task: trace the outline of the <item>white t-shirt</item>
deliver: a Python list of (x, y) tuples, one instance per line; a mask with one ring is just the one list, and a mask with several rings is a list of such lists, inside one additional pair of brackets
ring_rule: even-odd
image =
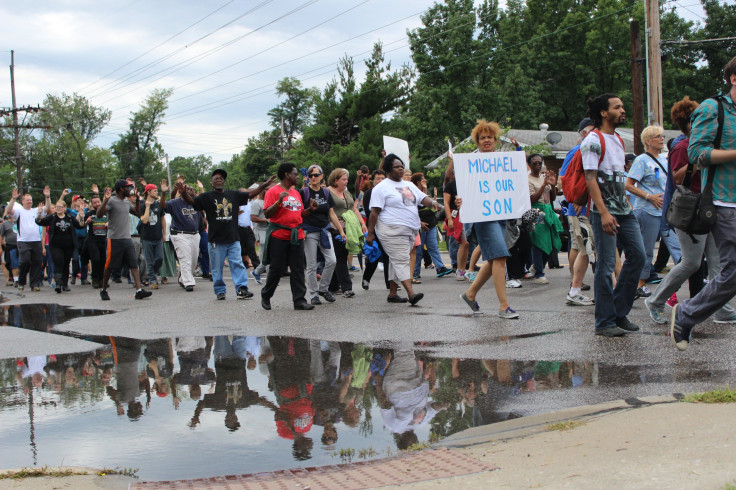
[(372, 189), (370, 204), (371, 208), (381, 208), (378, 220), (388, 225), (403, 225), (415, 230), (420, 230), (421, 224), (418, 213), (418, 206), (427, 195), (420, 190), (411, 182), (402, 180), (398, 182), (389, 179), (385, 179)]
[[(13, 216), (16, 221), (18, 230), (17, 241), (20, 242), (41, 242), (41, 233), (39, 225), (35, 221), (38, 214), (38, 208), (32, 207), (31, 209), (27, 210), (21, 206), (20, 207), (16, 206), (13, 210)], [(46, 215), (45, 210), (42, 215), (42, 217)]]
[(629, 214), (631, 209), (626, 198), (625, 183), (625, 150), (618, 136), (601, 133), (605, 141), (605, 152), (603, 160), (599, 163), (601, 151), (600, 138), (596, 133), (592, 132), (582, 141), (580, 148), (584, 170), (597, 170), (597, 181), (605, 206), (611, 214)]

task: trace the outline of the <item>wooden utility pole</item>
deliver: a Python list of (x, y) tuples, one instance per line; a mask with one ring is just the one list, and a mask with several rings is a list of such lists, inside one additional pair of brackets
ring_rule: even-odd
[(647, 52), (647, 81), (648, 121), (650, 125), (662, 125), (663, 121), (662, 82), (661, 56), (660, 37), (660, 23), (659, 0), (645, 0)]
[(11, 50), (11, 56), (10, 75), (11, 83), (12, 105), (13, 128), (14, 134), (14, 144), (15, 158), (17, 182), (17, 187), (20, 191), (22, 188), (22, 173), (20, 155), (20, 143), (19, 141), (20, 129), (18, 125), (18, 113), (16, 103), (15, 85), (14, 76), (14, 50)]
[(630, 24), (631, 66), (632, 81), (634, 138), (634, 153), (638, 155), (644, 153), (644, 149), (643, 144), (638, 136), (643, 131), (644, 111), (642, 66), (645, 60), (641, 56), (641, 46), (640, 27), (638, 21), (632, 20)]

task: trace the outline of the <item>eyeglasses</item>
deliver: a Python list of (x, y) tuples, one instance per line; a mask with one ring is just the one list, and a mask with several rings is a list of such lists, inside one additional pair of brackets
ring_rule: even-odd
[(322, 173), (312, 173), (314, 174), (309, 174), (310, 179), (311, 178), (318, 177), (322, 175)]
[(664, 139), (665, 137), (662, 133), (661, 135), (657, 135), (652, 137), (652, 139), (659, 138), (660, 138)]

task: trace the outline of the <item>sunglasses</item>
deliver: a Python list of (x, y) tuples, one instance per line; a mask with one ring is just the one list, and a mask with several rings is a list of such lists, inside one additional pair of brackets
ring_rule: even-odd
[(317, 177), (321, 176), (323, 174), (319, 173), (312, 173), (314, 174), (309, 174), (309, 176), (310, 178)]

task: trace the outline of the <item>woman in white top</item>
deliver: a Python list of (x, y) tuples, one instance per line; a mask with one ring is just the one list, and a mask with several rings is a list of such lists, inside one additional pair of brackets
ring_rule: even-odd
[[(410, 268), (410, 253), (421, 226), (418, 211), (418, 205), (431, 207), (435, 212), (443, 207), (418, 189), (413, 183), (402, 180), (404, 173), (404, 163), (397, 155), (389, 154), (384, 159), (382, 166), (388, 177), (373, 188), (370, 205), (371, 210), (366, 241), (372, 243), (376, 234), (380, 238), (383, 248), (389, 259), (389, 269), (390, 291), (387, 301), (391, 303), (409, 303), (413, 306), (423, 298), (423, 293), (414, 293), (411, 280), (412, 276)], [(408, 298), (398, 296), (397, 291), (399, 281), (408, 293)]]

